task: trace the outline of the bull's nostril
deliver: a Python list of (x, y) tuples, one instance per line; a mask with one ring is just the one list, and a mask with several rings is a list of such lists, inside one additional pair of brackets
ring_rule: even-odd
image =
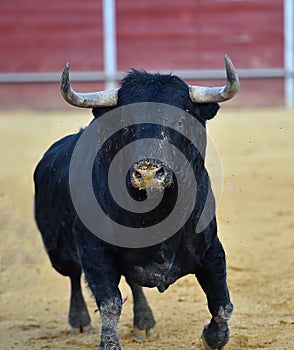
[(156, 171), (156, 176), (155, 174), (156, 179), (162, 180), (164, 176), (164, 170), (165, 169), (161, 168), (160, 169)]
[(142, 180), (142, 175), (137, 171), (135, 171), (134, 174), (136, 178), (140, 181)]

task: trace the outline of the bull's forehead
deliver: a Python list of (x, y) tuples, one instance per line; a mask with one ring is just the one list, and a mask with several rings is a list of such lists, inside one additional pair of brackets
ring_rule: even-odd
[[(188, 86), (181, 78), (169, 74), (149, 73), (145, 71), (135, 70), (134, 69), (126, 75), (122, 81), (118, 96), (119, 103), (121, 105), (140, 102), (155, 102), (168, 104), (183, 109), (188, 108), (192, 103), (189, 97), (189, 91)], [(189, 104), (189, 106), (185, 105)]]

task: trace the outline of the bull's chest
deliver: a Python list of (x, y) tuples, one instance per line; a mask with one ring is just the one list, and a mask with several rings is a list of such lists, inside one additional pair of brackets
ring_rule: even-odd
[(157, 287), (160, 292), (164, 291), (179, 278), (189, 273), (185, 267), (178, 261), (176, 254), (172, 254), (171, 256), (167, 256), (161, 252), (160, 257), (157, 261), (150, 259), (149, 263), (142, 264), (136, 262), (126, 268), (124, 273), (128, 279), (130, 279), (142, 286), (149, 287)]

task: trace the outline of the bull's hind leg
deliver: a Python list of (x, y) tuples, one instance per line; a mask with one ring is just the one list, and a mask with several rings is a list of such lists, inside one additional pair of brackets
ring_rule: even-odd
[(142, 287), (131, 281), (127, 280), (127, 281), (131, 288), (133, 296), (133, 300), (134, 304), (133, 308), (134, 318), (134, 334), (135, 338), (141, 340), (146, 338), (146, 336), (150, 337), (155, 337), (156, 335), (155, 326), (156, 322), (153, 315), (152, 311), (147, 301), (143, 291)]
[(47, 250), (50, 259), (53, 267), (61, 274), (70, 278), (71, 286), (71, 292), (69, 312), (68, 317), (68, 321), (73, 333), (80, 333), (86, 331), (90, 333), (91, 331), (91, 321), (85, 301), (82, 294), (81, 283), (81, 277), (82, 271), (75, 248), (65, 234), (59, 236), (57, 248), (53, 250)]
[(92, 331), (91, 325), (91, 321), (85, 301), (82, 294), (81, 283), (81, 270), (78, 272), (70, 275), (71, 287), (71, 293), (69, 313), (68, 317), (68, 321), (71, 327), (73, 333), (81, 333), (86, 332), (91, 333)]
[(228, 322), (233, 310), (233, 306), (230, 300), (229, 292), (227, 287), (226, 278), (226, 269), (225, 254), (221, 244), (217, 237), (216, 238), (202, 260), (202, 267), (196, 272), (196, 276), (207, 297), (209, 311), (211, 312), (212, 318), (208, 326), (203, 329), (202, 341), (205, 350), (222, 349), (229, 342), (229, 333)]

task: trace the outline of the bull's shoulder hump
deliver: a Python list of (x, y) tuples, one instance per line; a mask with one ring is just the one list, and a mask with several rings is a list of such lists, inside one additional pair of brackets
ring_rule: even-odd
[(75, 146), (79, 138), (83, 131), (83, 129), (77, 133), (68, 135), (64, 137), (53, 143), (50, 147), (45, 153), (42, 158), (37, 165), (34, 174), (35, 181), (38, 177), (38, 176), (45, 172), (45, 173), (52, 169), (56, 169), (65, 168), (69, 163)]

